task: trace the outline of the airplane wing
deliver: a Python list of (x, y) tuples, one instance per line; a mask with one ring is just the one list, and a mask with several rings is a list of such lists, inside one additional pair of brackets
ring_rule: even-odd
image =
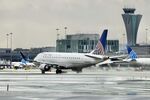
[(119, 60), (113, 61), (110, 59), (108, 59), (102, 62), (97, 64), (98, 66), (103, 65), (112, 64), (116, 64), (127, 63), (128, 61), (121, 59), (123, 60)]
[(85, 54), (85, 56), (97, 59), (109, 59), (109, 57), (104, 55), (99, 55), (89, 54)]
[(85, 56), (97, 59), (100, 59), (105, 60), (97, 65), (101, 65), (114, 63), (123, 63), (127, 61), (122, 61), (128, 56), (126, 55), (112, 56), (111, 57), (102, 55), (86, 54)]
[(97, 64), (97, 65), (101, 66), (100, 65), (112, 64), (113, 63), (118, 64), (122, 63), (129, 62), (128, 59), (124, 59), (128, 56), (126, 55), (121, 55), (117, 56), (112, 56), (108, 58), (110, 59), (106, 59), (106, 60), (102, 62)]
[(115, 61), (122, 60), (128, 57), (127, 55), (119, 55), (117, 56), (111, 56), (108, 58), (112, 60), (110, 61)]
[(106, 60), (95, 65), (99, 66), (102, 65), (112, 64), (113, 62), (109, 59)]

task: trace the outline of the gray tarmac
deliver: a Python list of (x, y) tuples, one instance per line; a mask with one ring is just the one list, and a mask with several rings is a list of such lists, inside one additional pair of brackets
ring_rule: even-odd
[(61, 74), (57, 75), (53, 72), (46, 73), (45, 75), (42, 75), (38, 69), (32, 70), (5, 70), (5, 69), (0, 71), (0, 100), (54, 100), (149, 100), (150, 98), (150, 71), (144, 71), (122, 70), (119, 71), (115, 70), (111, 70), (105, 71), (107, 70), (93, 69), (86, 69), (81, 73), (77, 73), (70, 71), (66, 73)]

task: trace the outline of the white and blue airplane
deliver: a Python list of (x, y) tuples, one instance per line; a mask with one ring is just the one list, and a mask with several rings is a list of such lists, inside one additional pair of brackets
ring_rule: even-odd
[(119, 64), (124, 63), (129, 64), (134, 67), (140, 67), (140, 69), (145, 67), (146, 66), (150, 66), (150, 58), (138, 58), (138, 57), (135, 51), (130, 48), (132, 47), (127, 46), (128, 55), (129, 56), (124, 59), (122, 59), (114, 61), (110, 59), (108, 59), (103, 62), (99, 63), (99, 65), (110, 64)]
[(17, 69), (21, 69), (27, 67), (35, 67), (35, 64), (31, 62), (29, 62), (27, 58), (24, 56), (22, 52), (20, 52), (22, 59), (20, 62), (13, 62), (10, 64), (14, 67), (13, 68)]
[(146, 65), (150, 66), (150, 58), (138, 58), (138, 57), (135, 51), (130, 48), (132, 47), (127, 46), (128, 53), (129, 55), (129, 59), (124, 59), (124, 61), (129, 62), (129, 63), (143, 66)]
[(98, 42), (95, 49), (92, 52), (88, 53), (84, 54), (86, 53), (68, 53), (52, 52), (45, 52), (39, 53), (34, 59), (34, 63), (35, 61), (37, 65), (38, 64), (40, 69), (43, 75), (47, 70), (48, 72), (51, 68), (55, 68), (56, 70), (56, 74), (62, 73), (62, 69), (71, 69), (72, 71), (81, 72), (83, 68), (91, 66), (103, 61), (109, 58), (108, 56), (104, 55), (106, 44), (107, 34), (108, 30), (106, 30), (108, 29), (104, 30), (101, 36), (101, 37)]

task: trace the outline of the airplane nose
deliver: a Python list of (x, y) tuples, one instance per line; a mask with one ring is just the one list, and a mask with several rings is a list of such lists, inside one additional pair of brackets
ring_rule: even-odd
[(38, 58), (36, 56), (33, 61), (33, 63), (37, 66), (41, 65), (40, 64), (38, 61)]
[(33, 61), (35, 62), (39, 62), (41, 56), (40, 55), (39, 53), (34, 59)]

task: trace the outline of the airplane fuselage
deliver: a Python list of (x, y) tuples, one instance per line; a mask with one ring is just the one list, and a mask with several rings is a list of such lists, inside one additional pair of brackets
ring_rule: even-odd
[(102, 60), (100, 59), (98, 59), (89, 57), (82, 53), (65, 53), (49, 52), (46, 52), (38, 54), (36, 58), (34, 60), (37, 62), (48, 64), (53, 65), (63, 66), (62, 67), (67, 69), (77, 67), (86, 67), (97, 64), (98, 63)]
[(137, 58), (136, 61), (137, 64), (144, 65), (149, 65), (150, 67), (150, 58)]

